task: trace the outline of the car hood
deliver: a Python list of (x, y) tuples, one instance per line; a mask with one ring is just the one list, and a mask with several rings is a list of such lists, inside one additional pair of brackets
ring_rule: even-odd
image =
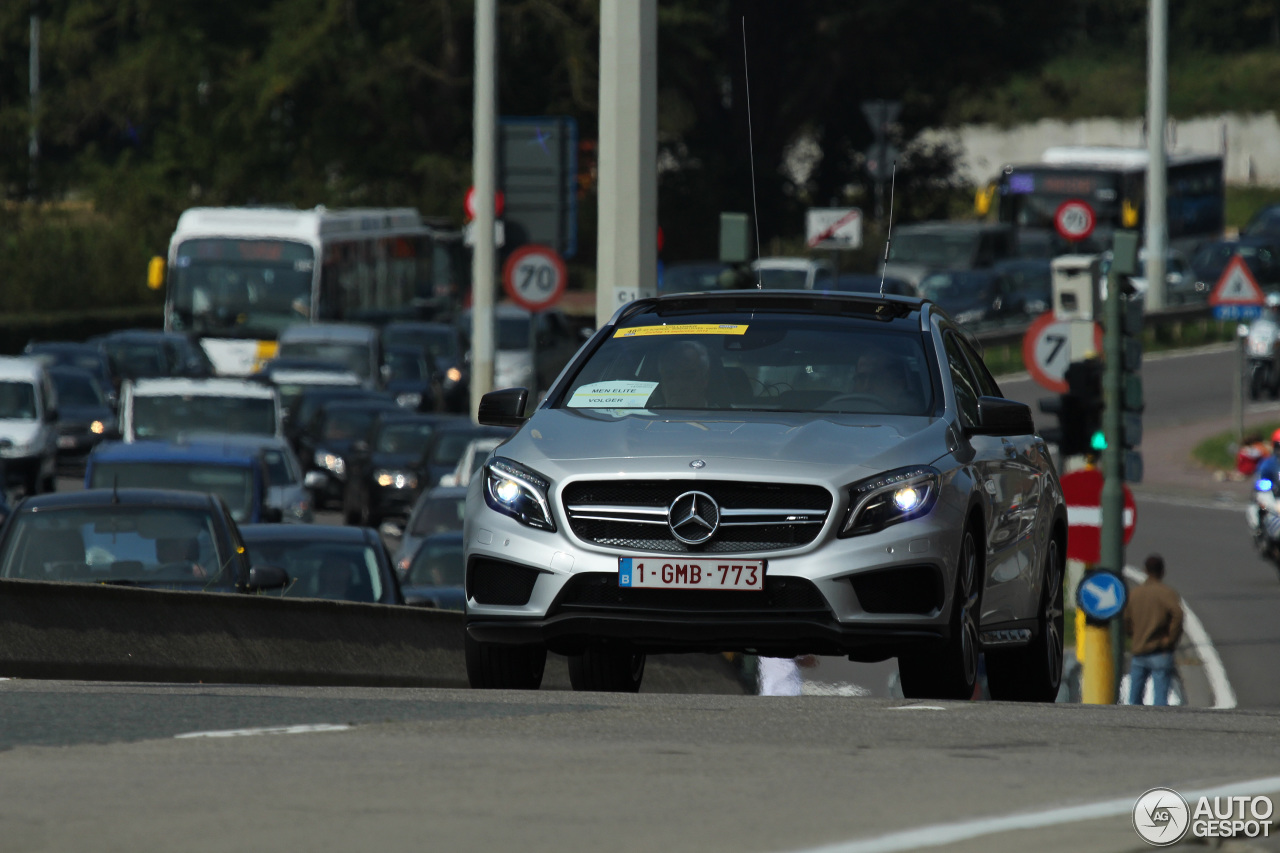
[[(633, 414), (614, 415), (604, 410), (542, 409), (495, 455), (511, 457), (556, 480), (577, 475), (646, 476), (684, 476), (713, 479), (725, 477), (777, 480), (791, 476), (845, 483), (904, 465), (931, 463), (946, 452), (948, 424), (940, 417), (750, 412), (727, 412), (703, 417)], [(691, 463), (701, 459), (706, 465), (695, 469)]]
[(42, 426), (42, 421), (32, 420), (0, 419), (0, 442), (6, 442), (18, 446), (28, 445), (36, 441), (39, 436)]

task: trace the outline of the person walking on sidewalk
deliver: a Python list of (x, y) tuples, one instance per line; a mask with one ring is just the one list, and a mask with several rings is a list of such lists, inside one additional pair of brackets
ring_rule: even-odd
[(1130, 704), (1141, 705), (1148, 677), (1152, 679), (1153, 693), (1152, 705), (1167, 706), (1171, 682), (1176, 676), (1175, 651), (1182, 634), (1183, 612), (1179, 594), (1163, 582), (1165, 567), (1163, 557), (1152, 553), (1145, 560), (1146, 581), (1131, 591), (1124, 615), (1125, 630), (1131, 639)]

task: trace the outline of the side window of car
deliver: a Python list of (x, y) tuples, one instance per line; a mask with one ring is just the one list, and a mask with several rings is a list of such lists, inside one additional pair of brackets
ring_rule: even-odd
[(955, 333), (949, 331), (944, 334), (944, 346), (955, 396), (960, 413), (962, 426), (976, 426), (978, 422), (978, 409), (977, 400), (980, 395), (961, 347), (961, 341)]
[(969, 343), (961, 338), (957, 338), (957, 342), (967, 357), (976, 382), (978, 391), (981, 396), (1003, 397), (998, 385), (990, 373), (981, 357), (976, 352)]

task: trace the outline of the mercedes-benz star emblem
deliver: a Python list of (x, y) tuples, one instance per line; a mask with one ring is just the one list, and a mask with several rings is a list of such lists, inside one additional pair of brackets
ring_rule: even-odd
[(706, 464), (705, 460), (699, 459), (695, 459), (689, 463), (689, 466), (694, 469), (699, 469), (704, 468)]
[(718, 529), (720, 521), (720, 510), (714, 499), (702, 492), (690, 491), (682, 494), (673, 501), (668, 510), (668, 523), (673, 535), (683, 543), (694, 545), (708, 541)]

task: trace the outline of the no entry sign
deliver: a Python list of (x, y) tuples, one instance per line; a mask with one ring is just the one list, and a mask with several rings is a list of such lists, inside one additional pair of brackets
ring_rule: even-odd
[[(1068, 516), (1068, 534), (1067, 557), (1089, 563), (1097, 563), (1100, 559), (1100, 537), (1102, 521), (1101, 500), (1104, 480), (1101, 472), (1094, 469), (1086, 469), (1064, 475), (1061, 480)], [(1127, 545), (1132, 538), (1136, 525), (1136, 505), (1132, 494), (1126, 484), (1123, 488), (1124, 503), (1123, 518), (1123, 541)]]

